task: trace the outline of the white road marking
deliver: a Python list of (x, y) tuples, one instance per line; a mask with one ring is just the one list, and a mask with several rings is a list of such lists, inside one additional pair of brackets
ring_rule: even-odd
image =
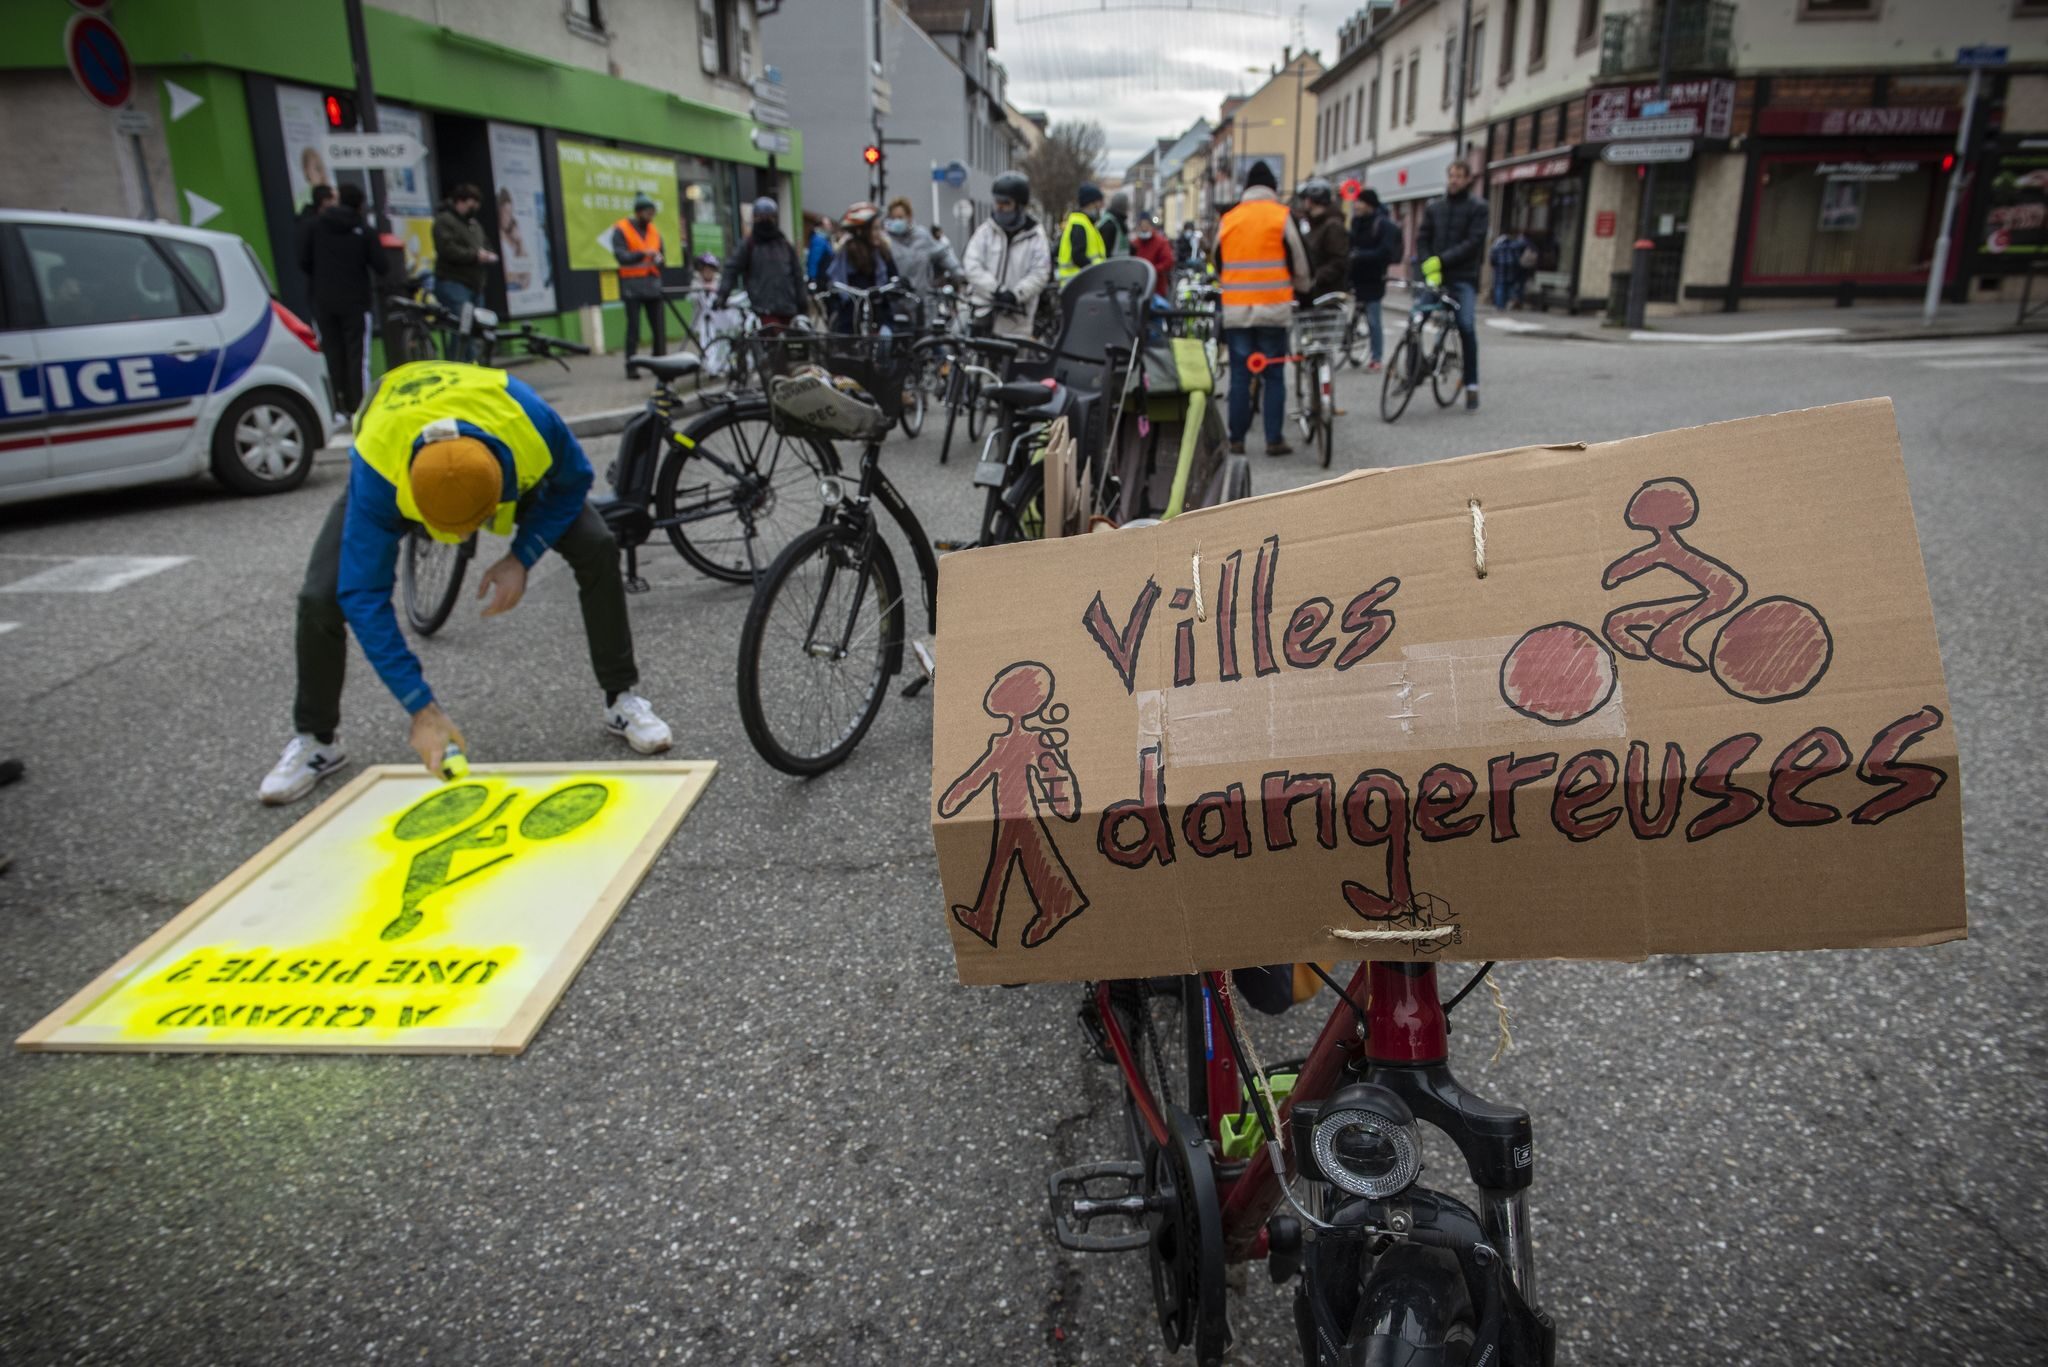
[(1819, 328), (1796, 328), (1720, 334), (1652, 331), (1631, 331), (1627, 338), (1632, 341), (1667, 342), (1701, 344), (1717, 344), (1826, 338), (1844, 335), (1849, 330), (1842, 328), (1823, 327)]
[(1998, 338), (1973, 342), (1909, 341), (1856, 343), (1847, 354), (1870, 354), (1892, 359), (1913, 359), (1991, 354), (2008, 354), (2018, 350), (2039, 349), (2024, 341)]
[(0, 634), (5, 634), (16, 629), (20, 624), (16, 622), (0, 622)]
[(1541, 323), (1495, 317), (1484, 320), (1487, 327), (1511, 333), (1547, 333), (1555, 330)]
[(53, 567), (0, 586), (0, 593), (108, 592), (190, 561), (190, 556), (88, 556), (61, 558), (8, 555), (9, 559), (60, 559)]
[(1921, 362), (1925, 367), (1946, 370), (1976, 368), (2000, 368), (2020, 366), (2048, 366), (2048, 352), (2037, 351), (2030, 354), (1999, 356), (1982, 356), (1948, 360), (1928, 360)]

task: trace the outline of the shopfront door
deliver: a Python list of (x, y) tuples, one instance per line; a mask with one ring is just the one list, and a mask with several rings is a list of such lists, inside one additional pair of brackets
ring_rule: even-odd
[(1687, 161), (1657, 166), (1651, 191), (1649, 236), (1652, 243), (1648, 295), (1649, 302), (1675, 303), (1679, 301), (1683, 259), (1694, 185), (1694, 163)]

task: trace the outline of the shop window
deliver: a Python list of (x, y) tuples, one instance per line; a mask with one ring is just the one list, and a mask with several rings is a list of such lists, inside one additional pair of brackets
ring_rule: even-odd
[(44, 327), (55, 328), (115, 324), (167, 319), (206, 311), (180, 282), (167, 262), (142, 235), (118, 231), (25, 224), (18, 229), (42, 308)]
[(1514, 52), (1519, 20), (1519, 0), (1504, 0), (1502, 11), (1501, 46), (1498, 67), (1498, 81), (1503, 84), (1509, 82), (1514, 74)]
[(1531, 27), (1527, 71), (1534, 72), (1541, 69), (1544, 64), (1547, 51), (1547, 34), (1550, 17), (1549, 0), (1532, 0), (1530, 17)]
[(1913, 277), (1927, 270), (1930, 220), (1937, 178), (1931, 160), (1813, 155), (1765, 160), (1759, 184), (1749, 278), (1789, 280), (1852, 277)]
[(1881, 0), (1799, 0), (1799, 18), (1803, 20), (1818, 19), (1862, 19), (1875, 20), (1880, 16)]

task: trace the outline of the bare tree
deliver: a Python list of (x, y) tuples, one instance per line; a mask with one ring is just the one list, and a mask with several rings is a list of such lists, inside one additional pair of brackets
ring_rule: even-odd
[(1043, 218), (1054, 224), (1072, 208), (1078, 185), (1097, 176), (1106, 154), (1106, 137), (1100, 123), (1068, 120), (1053, 123), (1045, 140), (1029, 154), (1019, 168), (1030, 181)]

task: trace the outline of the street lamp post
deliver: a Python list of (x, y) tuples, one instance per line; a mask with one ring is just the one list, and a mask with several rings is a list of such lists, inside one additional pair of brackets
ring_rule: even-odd
[[(1657, 180), (1658, 165), (1653, 162), (1643, 165), (1638, 218), (1638, 231), (1633, 247), (1626, 318), (1629, 329), (1642, 329), (1645, 321), (1649, 273), (1653, 242), (1650, 236), (1654, 192)], [(1678, 0), (1663, 0), (1662, 24), (1656, 98), (1661, 103), (1668, 93), (1673, 17)]]

